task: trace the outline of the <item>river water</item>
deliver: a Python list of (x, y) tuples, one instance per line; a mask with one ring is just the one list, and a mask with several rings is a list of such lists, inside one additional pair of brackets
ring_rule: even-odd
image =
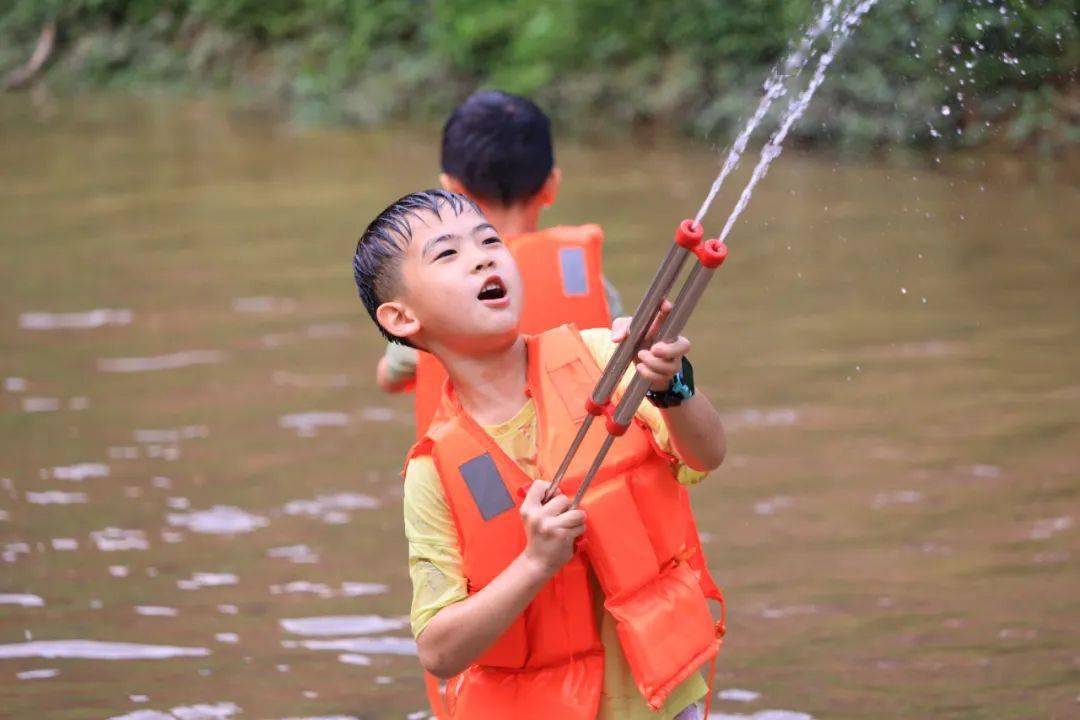
[[(0, 716), (34, 718), (425, 717), (420, 675), (406, 623), (410, 593), (401, 524), (399, 467), (410, 438), (409, 400), (377, 393), (372, 370), (383, 347), (355, 295), (348, 264), (358, 231), (388, 200), (434, 182), (438, 133), (425, 127), (377, 132), (297, 128), (233, 112), (212, 101), (137, 100), (92, 95), (33, 107), (25, 97), (0, 98), (0, 382)], [(729, 433), (730, 457), (693, 495), (711, 564), (729, 599), (729, 634), (716, 677), (718, 717), (750, 717), (772, 708), (816, 717), (1067, 717), (1080, 712), (1079, 571), (1080, 472), (1080, 189), (1067, 171), (977, 157), (856, 164), (790, 152), (779, 159), (729, 239), (732, 253), (688, 329), (699, 383), (723, 412)], [(567, 180), (546, 222), (602, 222), (607, 233), (606, 271), (633, 307), (680, 219), (694, 212), (719, 167), (719, 147), (623, 138), (596, 145), (563, 141), (557, 154)], [(746, 169), (726, 185), (705, 227), (717, 233)]]

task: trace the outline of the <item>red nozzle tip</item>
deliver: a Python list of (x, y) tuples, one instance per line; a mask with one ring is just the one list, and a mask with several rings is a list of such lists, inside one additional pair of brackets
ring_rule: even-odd
[(728, 254), (728, 247), (716, 237), (705, 241), (693, 249), (703, 267), (714, 269), (722, 265)]
[(675, 242), (679, 245), (689, 250), (693, 250), (700, 242), (703, 235), (703, 230), (702, 226), (691, 219), (686, 219), (680, 223), (675, 234)]

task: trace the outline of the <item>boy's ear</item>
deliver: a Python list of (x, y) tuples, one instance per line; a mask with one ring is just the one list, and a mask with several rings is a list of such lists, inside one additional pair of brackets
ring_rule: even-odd
[(376, 318), (381, 326), (389, 333), (394, 336), (408, 339), (413, 337), (419, 332), (421, 325), (419, 321), (408, 306), (396, 301), (390, 301), (382, 304), (376, 309)]
[(548, 177), (543, 185), (537, 195), (541, 207), (548, 207), (554, 203), (558, 195), (559, 190), (561, 186), (562, 177), (561, 170), (557, 167), (553, 167)]
[(439, 180), (441, 187), (446, 191), (464, 195), (468, 194), (464, 185), (459, 179), (446, 173), (440, 173)]

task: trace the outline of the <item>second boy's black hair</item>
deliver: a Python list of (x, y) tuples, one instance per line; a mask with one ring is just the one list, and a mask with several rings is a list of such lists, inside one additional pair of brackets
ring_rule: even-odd
[(381, 212), (363, 232), (357, 244), (352, 263), (353, 275), (361, 301), (381, 332), (389, 341), (414, 347), (407, 339), (395, 336), (386, 331), (377, 320), (376, 312), (379, 306), (394, 296), (400, 283), (400, 262), (412, 237), (410, 221), (429, 213), (441, 219), (441, 211), (448, 208), (457, 216), (469, 208), (482, 215), (480, 208), (468, 197), (443, 190), (432, 189), (409, 194), (397, 200)]
[(444, 126), (442, 142), (441, 167), (444, 172), (458, 179), (473, 196), (507, 205), (529, 199), (541, 189), (554, 167), (554, 159), (549, 119), (540, 108), (526, 98), (497, 91), (480, 91), (473, 94), (454, 110)]

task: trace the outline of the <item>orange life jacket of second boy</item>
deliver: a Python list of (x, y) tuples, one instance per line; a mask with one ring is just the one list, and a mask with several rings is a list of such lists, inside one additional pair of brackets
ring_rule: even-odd
[[(597, 224), (578, 226), (558, 226), (507, 238), (506, 242), (517, 263), (524, 287), (524, 300), (519, 329), (523, 333), (538, 333), (565, 323), (574, 323), (580, 328), (608, 327), (611, 323), (610, 311), (607, 303), (602, 272), (602, 255), (603, 231)], [(417, 439), (426, 430), (439, 404), (446, 371), (432, 354), (420, 351), (415, 380), (415, 414)]]
[[(718, 653), (723, 627), (713, 621), (705, 599), (723, 600), (706, 567), (685, 487), (676, 480), (673, 458), (656, 447), (651, 431), (637, 420), (623, 436), (617, 438), (583, 500), (587, 528), (573, 557), (543, 588), (511, 625), (469, 668), (446, 684), (444, 717), (454, 719), (595, 720), (603, 683), (603, 650), (597, 625), (590, 569), (603, 591), (605, 609), (614, 617), (619, 640), (637, 686), (650, 707), (657, 711), (673, 689)], [(523, 551), (527, 542), (519, 508), (531, 480), (461, 407), (447, 381), (438, 417), (408, 456), (429, 455), (433, 459), (456, 526), (469, 594), (483, 589)], [(539, 476), (551, 477), (585, 415), (584, 402), (600, 371), (575, 328), (563, 326), (528, 339), (528, 391), (536, 404)], [(605, 435), (599, 422), (584, 442), (561, 487), (568, 495), (575, 492)]]

